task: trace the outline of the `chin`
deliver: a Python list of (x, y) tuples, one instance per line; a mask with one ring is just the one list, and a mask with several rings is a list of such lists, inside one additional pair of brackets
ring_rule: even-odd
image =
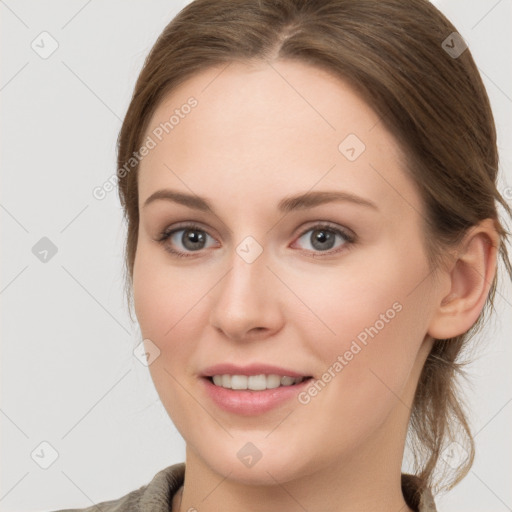
[[(225, 444), (216, 443), (214, 450), (207, 447), (194, 450), (208, 467), (215, 472), (236, 482), (246, 485), (274, 485), (283, 483), (307, 476), (314, 472), (320, 461), (316, 455), (316, 465), (314, 454), (317, 450), (311, 450), (311, 454), (294, 444), (286, 445), (285, 441), (284, 437), (276, 436), (272, 443), (264, 438), (269, 432), (255, 436), (235, 436), (226, 440)], [(286, 446), (286, 450), (281, 449)]]

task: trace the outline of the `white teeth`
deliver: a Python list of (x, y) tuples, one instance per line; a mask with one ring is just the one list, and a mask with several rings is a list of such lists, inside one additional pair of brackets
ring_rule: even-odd
[(277, 375), (271, 374), (266, 377), (266, 387), (270, 389), (274, 389), (275, 388), (280, 387), (281, 381), (281, 377)]
[(243, 375), (234, 375), (232, 376), (231, 377), (231, 388), (233, 389), (240, 390), (247, 389), (248, 381), (248, 377)]
[(222, 384), (221, 382), (222, 387), (229, 388), (231, 388), (231, 377), (228, 375), (224, 375), (220, 378), (222, 378)]
[(267, 388), (267, 384), (265, 375), (253, 375), (255, 376), (250, 376), (249, 375), (247, 388), (253, 390), (259, 391), (260, 390), (264, 390)]
[(228, 389), (261, 391), (261, 390), (277, 388), (281, 386), (290, 386), (302, 382), (305, 377), (300, 377), (296, 378), (288, 376), (280, 376), (275, 374), (265, 375), (263, 374), (250, 376), (240, 375), (233, 375), (226, 374), (222, 375), (217, 375), (213, 376), (213, 383), (217, 386), (223, 387)]

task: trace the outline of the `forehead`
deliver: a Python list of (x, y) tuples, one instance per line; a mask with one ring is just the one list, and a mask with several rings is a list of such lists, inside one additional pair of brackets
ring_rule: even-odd
[(170, 187), (211, 197), (224, 193), (224, 199), (234, 190), (239, 201), (255, 202), (257, 198), (276, 199), (286, 193), (305, 191), (315, 186), (349, 189), (354, 193), (365, 194), (383, 202), (396, 203), (397, 195), (408, 196), (408, 202), (419, 202), (411, 180), (404, 171), (403, 158), (394, 137), (387, 131), (372, 108), (342, 79), (316, 67), (293, 61), (242, 63), (234, 62), (207, 69), (193, 76), (170, 93), (158, 106), (150, 121), (146, 136), (154, 139), (155, 146), (141, 162), (139, 170), (139, 199), (141, 203), (159, 187)]

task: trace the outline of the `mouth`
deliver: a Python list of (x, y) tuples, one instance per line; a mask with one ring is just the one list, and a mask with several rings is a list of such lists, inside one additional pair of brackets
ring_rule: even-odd
[[(204, 392), (211, 402), (224, 411), (239, 416), (258, 416), (286, 404), (293, 403), (309, 384), (313, 377), (298, 374), (289, 370), (273, 373), (276, 369), (264, 369), (260, 366), (256, 369), (229, 369), (225, 366), (216, 368), (213, 372), (202, 375), (200, 380), (204, 383)], [(295, 373), (293, 376), (288, 373)]]
[(313, 378), (312, 376), (300, 376), (296, 377), (287, 375), (267, 374), (263, 374), (252, 375), (230, 374), (219, 374), (203, 377), (215, 386), (238, 391), (262, 391), (284, 387), (290, 387), (295, 386)]
[(214, 365), (204, 369), (200, 375), (205, 395), (219, 408), (228, 413), (243, 416), (258, 416), (281, 406), (292, 403), (305, 388), (309, 386), (310, 382), (314, 377), (305, 372), (296, 371), (291, 369), (261, 362), (254, 362), (243, 365), (227, 362)]

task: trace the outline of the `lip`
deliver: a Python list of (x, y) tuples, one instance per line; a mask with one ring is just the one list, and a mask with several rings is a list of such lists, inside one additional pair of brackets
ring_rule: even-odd
[(264, 374), (268, 375), (273, 374), (281, 376), (300, 377), (306, 377), (310, 374), (302, 374), (292, 370), (266, 364), (256, 363), (244, 366), (240, 366), (228, 363), (222, 363), (224, 364), (219, 364), (206, 368), (201, 374), (202, 377), (211, 377), (215, 375), (222, 375), (226, 374), (233, 375), (241, 375), (250, 376)]
[[(203, 376), (200, 380), (205, 389), (205, 393), (210, 399), (215, 404), (221, 409), (227, 412), (243, 416), (253, 416), (262, 414), (275, 408), (294, 398), (309, 385), (313, 379), (309, 378), (298, 384), (259, 391), (247, 390), (237, 390), (227, 389), (220, 386), (216, 386), (207, 376)], [(250, 374), (244, 373), (232, 373), (240, 375), (255, 375), (266, 372), (256, 371)], [(294, 376), (287, 373), (282, 373), (280, 369), (276, 374)], [(222, 367), (224, 374), (230, 373), (224, 366)], [(245, 367), (244, 371), (254, 371)], [(222, 372), (213, 374), (215, 375), (222, 374)], [(219, 370), (216, 366), (215, 371)], [(239, 372), (240, 368), (235, 371)]]

